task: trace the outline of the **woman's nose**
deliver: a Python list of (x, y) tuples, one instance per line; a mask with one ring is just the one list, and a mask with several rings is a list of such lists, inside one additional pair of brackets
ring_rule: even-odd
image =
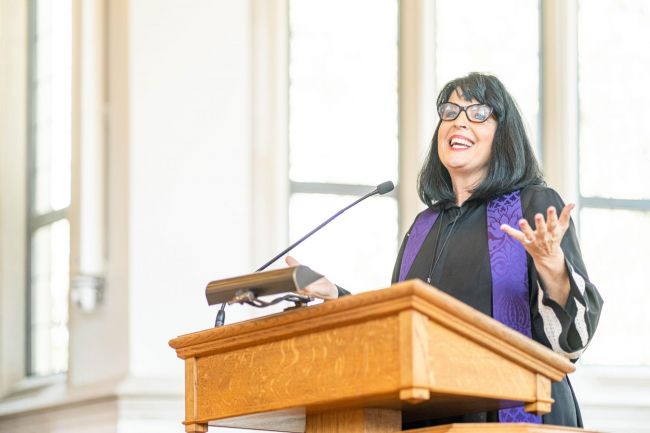
[(458, 127), (459, 128), (467, 128), (469, 123), (469, 120), (467, 116), (467, 113), (463, 110), (454, 120), (454, 126)]

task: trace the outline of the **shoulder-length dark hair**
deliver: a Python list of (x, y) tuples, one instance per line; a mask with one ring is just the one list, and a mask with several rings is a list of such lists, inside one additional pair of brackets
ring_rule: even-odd
[[(493, 108), (493, 114), (497, 121), (497, 128), (494, 136), (488, 170), (486, 177), (472, 192), (471, 198), (486, 201), (510, 191), (517, 190), (529, 185), (545, 183), (535, 157), (516, 103), (499, 79), (494, 76), (478, 73), (471, 73), (447, 83), (438, 96), (437, 107), (448, 101), (452, 93), (458, 89), (466, 101), (474, 99)], [(438, 152), (438, 132), (442, 121), (439, 121), (432, 139), (430, 151), (419, 174), (418, 191), (420, 199), (429, 207), (439, 202), (455, 201), (456, 197), (454, 193), (449, 173), (440, 160)]]

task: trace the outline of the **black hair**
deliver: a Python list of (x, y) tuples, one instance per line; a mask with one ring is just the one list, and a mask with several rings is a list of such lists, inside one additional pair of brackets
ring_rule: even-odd
[[(448, 101), (453, 92), (458, 89), (464, 99), (468, 101), (474, 99), (480, 103), (490, 105), (497, 122), (497, 128), (494, 136), (487, 174), (485, 178), (472, 192), (471, 199), (487, 201), (497, 196), (532, 185), (544, 184), (543, 177), (535, 157), (516, 103), (499, 79), (494, 76), (475, 72), (451, 81), (444, 86), (437, 99), (437, 107)], [(440, 120), (432, 139), (430, 151), (419, 174), (418, 183), (418, 193), (421, 200), (429, 207), (439, 203), (456, 200), (449, 172), (440, 160), (438, 152), (438, 132), (441, 124)]]

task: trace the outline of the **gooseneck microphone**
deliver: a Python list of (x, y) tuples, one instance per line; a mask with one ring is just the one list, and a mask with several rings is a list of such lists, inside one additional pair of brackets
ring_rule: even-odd
[[(382, 195), (394, 190), (394, 185), (392, 181), (387, 181), (380, 184), (373, 190), (363, 196), (344, 208), (340, 210), (332, 216), (315, 228), (298, 240), (286, 248), (260, 267), (255, 272), (262, 271), (300, 244), (344, 212), (366, 199), (377, 194)], [(219, 327), (223, 325), (225, 321), (225, 309), (226, 303), (222, 303), (215, 322), (215, 327)]]
[(374, 195), (380, 194), (381, 195), (388, 193), (394, 189), (394, 185), (392, 181), (387, 181), (380, 184), (373, 190), (339, 211), (294, 243), (279, 253), (255, 271), (258, 272), (263, 270), (293, 249), (340, 215), (347, 210), (364, 200)]

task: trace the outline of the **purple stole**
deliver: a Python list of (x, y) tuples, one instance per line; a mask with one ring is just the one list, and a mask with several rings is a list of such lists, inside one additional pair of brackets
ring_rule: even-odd
[[(514, 191), (491, 200), (487, 206), (487, 221), (488, 243), (492, 280), (492, 308), (493, 318), (531, 338), (531, 325), (526, 251), (521, 244), (499, 229), (502, 224), (518, 227), (518, 222), (523, 216), (519, 191)], [(399, 281), (404, 281), (428, 234), (440, 214), (427, 208), (416, 220), (409, 234), (402, 258)], [(499, 410), (499, 422), (516, 422), (541, 423), (541, 417), (525, 412), (522, 407)]]

